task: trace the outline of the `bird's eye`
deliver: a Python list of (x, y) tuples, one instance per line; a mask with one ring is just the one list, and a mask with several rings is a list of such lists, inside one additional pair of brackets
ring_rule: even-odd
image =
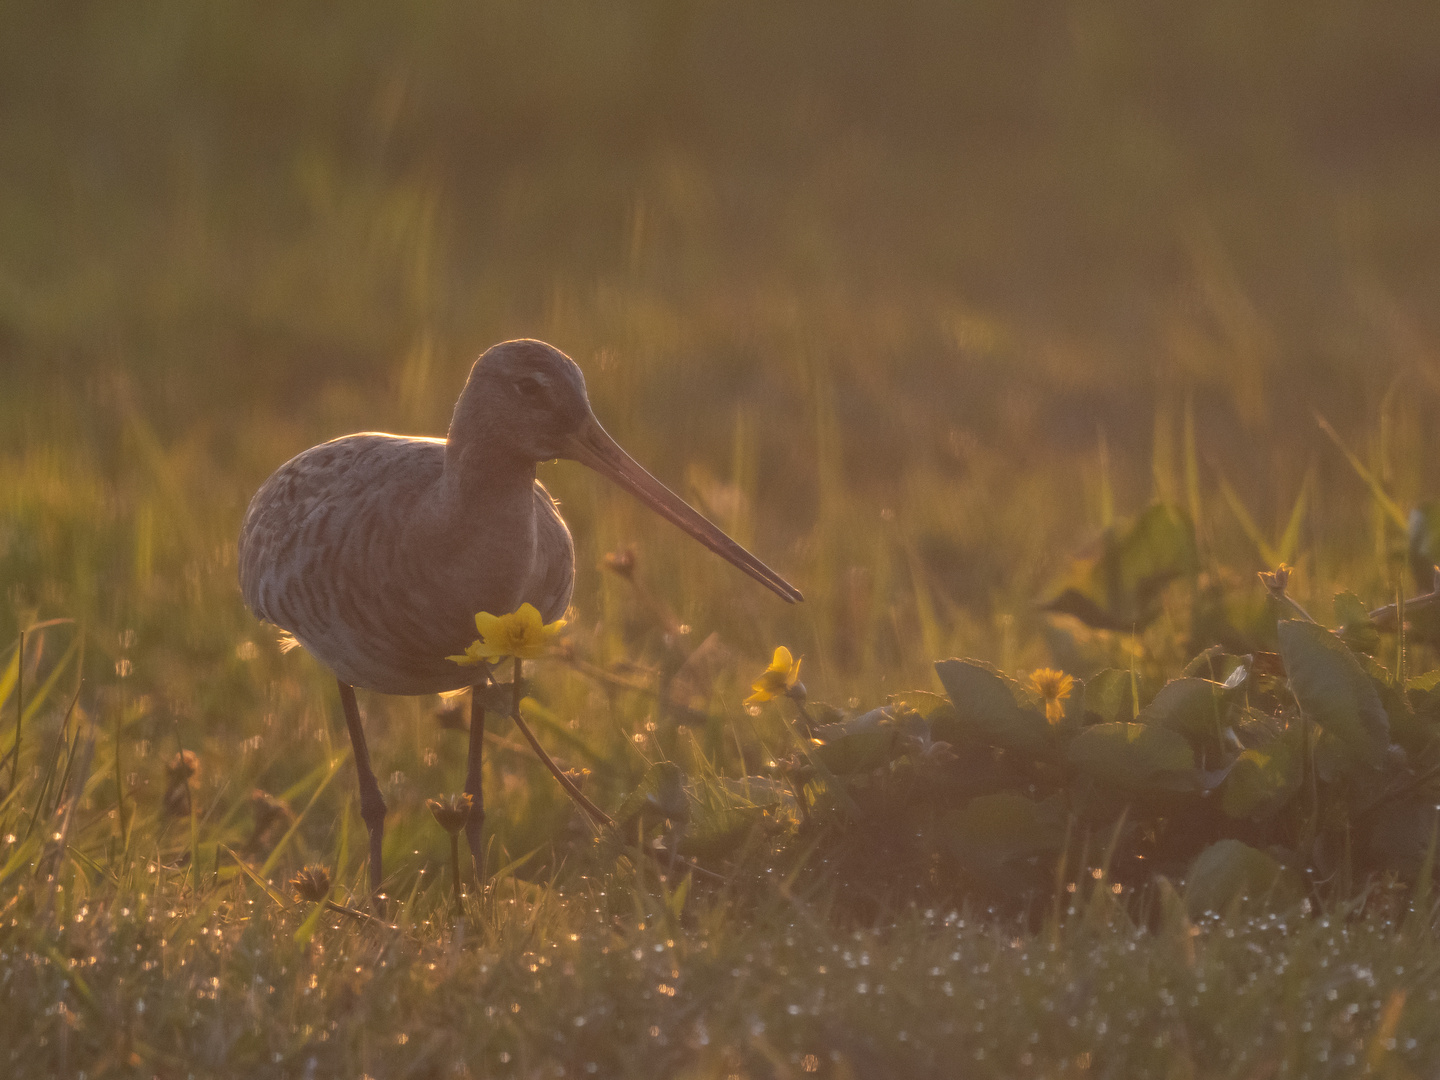
[(537, 402), (543, 398), (544, 391), (542, 382), (534, 376), (523, 376), (516, 381), (515, 386), (518, 393), (528, 401)]

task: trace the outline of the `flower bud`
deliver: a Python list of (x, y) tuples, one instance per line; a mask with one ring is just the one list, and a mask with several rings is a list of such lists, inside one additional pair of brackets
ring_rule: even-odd
[(426, 804), (435, 820), (445, 831), (453, 836), (463, 829), (467, 823), (473, 806), (473, 798), (468, 792), (449, 796), (444, 800), (429, 799)]
[(328, 868), (322, 865), (312, 865), (302, 869), (289, 883), (300, 901), (315, 903), (327, 899), (331, 889), (331, 876)]

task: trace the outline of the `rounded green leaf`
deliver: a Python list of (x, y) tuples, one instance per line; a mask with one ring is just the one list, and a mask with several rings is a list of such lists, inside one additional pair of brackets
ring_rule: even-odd
[(893, 758), (899, 733), (884, 710), (877, 709), (843, 722), (816, 728), (809, 753), (833, 773), (840, 775), (868, 772), (887, 764)]
[(1064, 841), (1064, 816), (1057, 801), (1041, 804), (1009, 791), (973, 798), (964, 808), (946, 815), (940, 826), (951, 853), (983, 889), (1002, 895), (1016, 895), (1043, 887), (1051, 880), (1054, 860)]
[(1355, 760), (1373, 767), (1382, 764), (1390, 742), (1389, 721), (1377, 690), (1356, 657), (1333, 632), (1305, 620), (1280, 621), (1277, 630), (1280, 652), (1292, 690), (1303, 712), (1345, 747)]
[(1190, 745), (1183, 736), (1163, 726), (1137, 723), (1105, 723), (1081, 730), (1068, 745), (1068, 759), (1072, 765), (1098, 784), (1142, 795), (1194, 790), (1199, 786), (1200, 778)]
[(1373, 654), (1378, 650), (1380, 643), (1380, 634), (1375, 622), (1370, 618), (1368, 610), (1355, 594), (1345, 591), (1337, 594), (1334, 599), (1334, 609), (1339, 628), (1338, 633), (1345, 644), (1358, 653)]
[(1194, 529), (1185, 510), (1159, 502), (1147, 508), (1132, 521), (1107, 528), (1094, 549), (1074, 559), (1071, 566), (1042, 605), (1043, 609), (1076, 616), (1091, 626), (1125, 632), (1141, 630), (1159, 614), (1161, 593), (1172, 580), (1196, 573), (1199, 566)]
[(1383, 805), (1373, 816), (1367, 848), (1367, 853), (1372, 863), (1382, 868), (1396, 870), (1412, 878), (1421, 868), (1440, 834), (1440, 816), (1432, 800), (1393, 800)]
[(1232, 817), (1244, 819), (1262, 819), (1272, 816), (1286, 805), (1299, 788), (1301, 781), (1301, 753), (1294, 737), (1286, 736), (1274, 740), (1263, 747), (1246, 750), (1233, 764), (1220, 787), (1223, 811)]
[[(1021, 703), (1018, 688), (996, 670), (977, 661), (951, 659), (935, 663), (936, 671), (954, 706), (959, 730), (962, 734), (989, 745), (1034, 754), (1048, 751), (1050, 744), (1050, 727), (1041, 711)], [(937, 737), (945, 737), (937, 730)]]
[(1222, 685), (1202, 678), (1186, 677), (1173, 680), (1163, 687), (1148, 706), (1142, 710), (1138, 719), (1141, 723), (1158, 724), (1185, 736), (1194, 743), (1207, 738), (1218, 736), (1225, 707), (1226, 690)]
[(1247, 898), (1258, 899), (1269, 896), (1287, 904), (1295, 898), (1296, 890), (1279, 863), (1269, 855), (1234, 839), (1223, 839), (1209, 846), (1192, 861), (1186, 876), (1185, 901), (1192, 918), (1210, 912), (1223, 913)]
[(1141, 706), (1137, 703), (1135, 691), (1140, 688), (1138, 679), (1132, 671), (1111, 668), (1098, 672), (1086, 683), (1084, 699), (1085, 712), (1097, 716), (1100, 722), (1129, 722), (1135, 720)]

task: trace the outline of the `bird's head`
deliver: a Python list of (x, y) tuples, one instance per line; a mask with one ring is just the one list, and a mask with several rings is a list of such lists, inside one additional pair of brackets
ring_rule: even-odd
[(677, 496), (627, 454), (602, 428), (591, 409), (582, 372), (568, 356), (544, 342), (524, 338), (495, 345), (477, 360), (454, 412), (448, 440), (460, 468), (485, 472), (510, 468), (533, 477), (533, 464), (557, 457), (579, 461), (610, 479), (722, 557), (791, 602), (801, 599), (801, 593)]
[(475, 362), (466, 386), (456, 406), (449, 437), (452, 444), (485, 443), (488, 457), (498, 455), (532, 463), (565, 456), (566, 440), (593, 418), (582, 372), (568, 356), (542, 341), (522, 339), (494, 345)]

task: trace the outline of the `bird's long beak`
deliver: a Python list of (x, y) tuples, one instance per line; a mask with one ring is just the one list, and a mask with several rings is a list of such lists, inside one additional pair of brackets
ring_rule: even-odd
[(586, 419), (575, 433), (567, 437), (567, 445), (563, 455), (588, 466), (636, 496), (657, 513), (672, 522), (708, 548), (748, 574), (791, 603), (804, 599), (800, 592), (665, 486), (625, 452), (592, 416)]

